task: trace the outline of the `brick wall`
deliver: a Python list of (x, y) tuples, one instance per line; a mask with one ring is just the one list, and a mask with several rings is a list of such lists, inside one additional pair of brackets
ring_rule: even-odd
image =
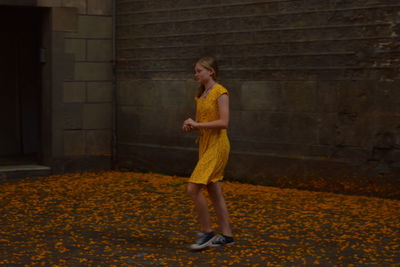
[[(128, 168), (153, 170), (189, 174), (196, 160), (194, 135), (185, 135), (180, 132), (182, 120), (194, 114), (193, 96), (196, 85), (192, 80), (193, 64), (202, 55), (213, 55), (220, 61), (220, 82), (231, 91), (231, 122), (229, 133), (232, 144), (232, 152), (226, 175), (230, 178), (266, 184), (351, 191), (378, 191), (378, 184), (395, 183), (400, 175), (400, 100), (399, 65), (400, 3), (396, 0), (320, 1), (272, 0), (268, 1), (242, 0), (206, 1), (118, 0), (117, 4), (118, 114), (118, 153), (120, 165)], [(368, 188), (362, 186), (373, 183), (377, 186)]]

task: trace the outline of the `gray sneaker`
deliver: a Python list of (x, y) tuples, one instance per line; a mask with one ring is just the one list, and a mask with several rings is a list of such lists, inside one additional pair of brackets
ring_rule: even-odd
[(194, 244), (190, 245), (190, 249), (195, 250), (200, 250), (205, 248), (211, 245), (211, 244), (216, 237), (213, 231), (208, 233), (200, 233), (198, 234), (198, 238)]
[(234, 244), (234, 240), (233, 237), (222, 235), (217, 235), (213, 240), (210, 246), (213, 247), (218, 247), (222, 245), (232, 245)]

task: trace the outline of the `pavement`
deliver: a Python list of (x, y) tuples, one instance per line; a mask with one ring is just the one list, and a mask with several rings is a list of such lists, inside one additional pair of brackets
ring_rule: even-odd
[[(348, 195), (251, 185), (225, 181), (222, 184), (230, 215), (236, 245), (226, 247), (210, 248), (197, 252), (190, 251), (188, 247), (194, 240), (198, 227), (192, 204), (186, 193), (186, 178), (152, 173), (118, 172), (105, 172), (66, 174), (22, 179), (0, 183), (0, 266), (194, 266), (400, 266), (400, 200)], [(211, 208), (214, 230), (218, 232), (214, 210)]]

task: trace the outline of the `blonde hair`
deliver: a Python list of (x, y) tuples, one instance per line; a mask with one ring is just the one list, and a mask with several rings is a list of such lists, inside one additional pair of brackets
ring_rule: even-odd
[[(196, 63), (197, 64), (199, 64), (206, 69), (210, 71), (213, 71), (212, 75), (211, 75), (215, 82), (216, 81), (217, 81), (218, 72), (218, 68), (217, 64), (216, 59), (210, 56), (206, 56), (199, 59)], [(201, 85), (197, 90), (196, 96), (199, 97), (202, 95), (205, 90), (205, 89), (204, 85)]]

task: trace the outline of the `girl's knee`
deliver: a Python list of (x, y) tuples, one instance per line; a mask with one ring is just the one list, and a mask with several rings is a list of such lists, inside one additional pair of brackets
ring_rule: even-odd
[(189, 196), (193, 196), (194, 195), (194, 191), (193, 187), (189, 186), (187, 188), (187, 193)]
[(189, 196), (194, 197), (198, 195), (200, 193), (201, 189), (201, 185), (193, 184), (194, 183), (189, 183), (187, 188), (187, 192)]
[(210, 197), (213, 202), (216, 203), (221, 202), (219, 201), (224, 201), (224, 199), (221, 188), (219, 184), (215, 183), (216, 184), (211, 184), (207, 186), (207, 189)]
[(218, 182), (216, 183), (211, 183), (207, 185), (207, 190), (211, 196), (211, 194), (214, 195), (219, 195), (223, 192), (221, 192), (220, 184)]

